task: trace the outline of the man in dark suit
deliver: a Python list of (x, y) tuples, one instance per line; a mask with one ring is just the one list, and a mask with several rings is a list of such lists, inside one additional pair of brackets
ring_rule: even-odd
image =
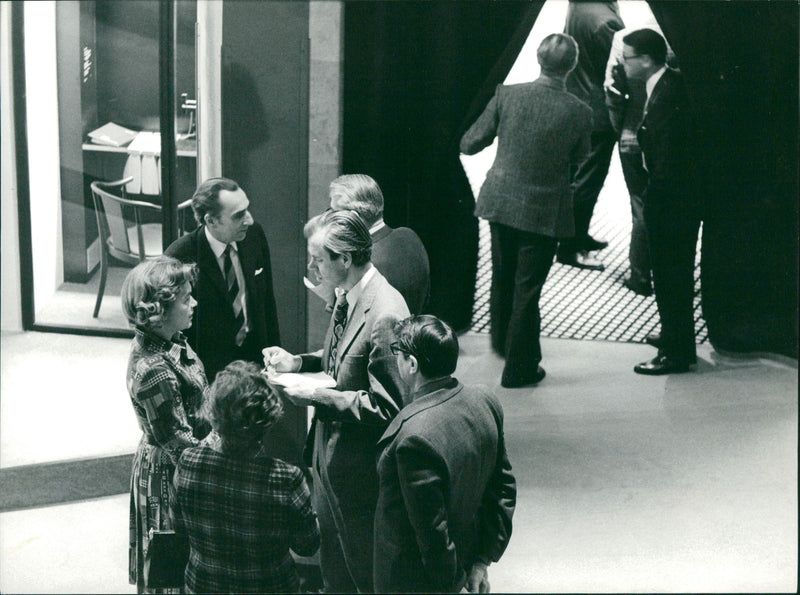
[(659, 347), (657, 358), (634, 366), (635, 373), (653, 375), (686, 372), (696, 360), (693, 308), (694, 286), (694, 265), (700, 218), (697, 187), (694, 167), (688, 97), (682, 75), (666, 65), (667, 47), (663, 37), (651, 29), (644, 28), (631, 32), (623, 38), (623, 64), (627, 78), (644, 80), (647, 95), (642, 122), (637, 133), (647, 173), (647, 184), (643, 194), (644, 218), (650, 245), (654, 290), (661, 322), (661, 336), (649, 339)]
[(192, 208), (199, 225), (197, 229), (173, 242), (165, 252), (185, 263), (197, 263), (199, 271), (198, 279), (193, 289), (193, 295), (198, 303), (192, 327), (186, 332), (187, 338), (204, 364), (209, 381), (230, 362), (239, 359), (261, 363), (263, 347), (280, 343), (275, 300), (273, 292), (269, 246), (262, 228), (253, 219), (248, 209), (249, 201), (246, 194), (234, 181), (224, 178), (211, 178), (199, 185), (192, 198)]
[(586, 269), (603, 270), (605, 266), (589, 252), (605, 248), (608, 242), (595, 240), (588, 233), (593, 211), (607, 175), (617, 136), (611, 125), (603, 88), (606, 66), (611, 48), (614, 33), (624, 27), (616, 1), (601, 1), (591, 2), (570, 0), (568, 8), (564, 33), (574, 37), (579, 47), (578, 65), (567, 78), (567, 90), (589, 105), (593, 112), (593, 126), (589, 154), (577, 171), (575, 182), (574, 198), (575, 236), (562, 242), (558, 250), (557, 262)]
[(492, 348), (507, 358), (500, 384), (508, 388), (537, 383), (546, 375), (541, 362), (539, 297), (553, 261), (559, 240), (574, 235), (572, 182), (575, 168), (583, 161), (589, 150), (592, 121), (591, 109), (565, 89), (565, 77), (576, 66), (578, 50), (576, 42), (566, 34), (552, 34), (543, 40), (537, 52), (542, 74), (535, 82), (508, 86), (500, 85), (482, 114), (461, 139), (460, 148), (464, 154), (475, 154), (498, 138), (497, 154), (478, 196), (475, 215), (489, 221), (492, 239), (492, 282), (490, 303)]
[(451, 328), (433, 316), (414, 316), (400, 322), (395, 327), (396, 340), (392, 345), (401, 378), (409, 388), (411, 401), (391, 422), (378, 443), (379, 496), (375, 516), (374, 580), (376, 592), (423, 592), (489, 592), (487, 565), (499, 560), (508, 545), (516, 499), (516, 486), (504, 444), (502, 405), (495, 396), (482, 387), (466, 387), (450, 375), (456, 370), (459, 347), (457, 339)]
[(326, 286), (336, 289), (337, 299), (323, 349), (314, 353), (293, 355), (278, 347), (264, 349), (264, 362), (269, 372), (325, 372), (335, 380), (335, 388), (316, 388), (306, 383), (285, 389), (284, 393), (295, 405), (315, 407), (315, 413), (307, 445), (313, 482), (313, 504), (319, 520), (321, 536), (320, 563), (326, 592), (373, 592), (372, 578), (373, 524), (378, 485), (375, 458), (376, 443), (390, 421), (403, 405), (402, 390), (396, 362), (390, 348), (393, 323), (410, 315), (404, 299), (370, 262), (371, 240), (368, 228), (355, 211), (327, 211), (306, 223), (310, 266)]
[(394, 287), (402, 294), (412, 314), (419, 314), (423, 312), (429, 296), (430, 276), (428, 255), (419, 237), (412, 229), (406, 227), (392, 228), (383, 221), (384, 197), (378, 183), (369, 176), (362, 174), (341, 175), (332, 181), (329, 186), (330, 206), (333, 210), (353, 210), (360, 215), (369, 228), (373, 243), (371, 260), (374, 265), (389, 282)]

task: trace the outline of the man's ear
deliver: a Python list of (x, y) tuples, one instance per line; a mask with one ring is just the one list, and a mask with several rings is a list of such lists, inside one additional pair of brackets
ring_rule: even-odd
[(409, 365), (409, 371), (413, 374), (418, 372), (419, 368), (418, 360), (417, 360), (416, 356), (410, 354), (408, 355)]
[(216, 219), (211, 213), (206, 213), (203, 217), (203, 221), (206, 226), (210, 227), (215, 223)]
[(341, 256), (342, 262), (345, 267), (345, 268), (349, 268), (352, 264), (352, 256), (349, 252), (345, 252), (341, 254)]

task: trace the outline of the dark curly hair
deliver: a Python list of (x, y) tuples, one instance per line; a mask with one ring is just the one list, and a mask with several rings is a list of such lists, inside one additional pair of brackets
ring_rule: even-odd
[(280, 419), (283, 413), (283, 408), (280, 399), (255, 363), (238, 360), (229, 364), (218, 373), (213, 383), (207, 390), (202, 409), (203, 414), (210, 422), (221, 438), (223, 452), (229, 454), (243, 454), (250, 453), (259, 447), (266, 431)]

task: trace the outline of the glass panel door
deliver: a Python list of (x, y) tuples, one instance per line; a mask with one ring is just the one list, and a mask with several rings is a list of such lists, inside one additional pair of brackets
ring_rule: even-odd
[[(159, 0), (25, 2), (25, 70), (33, 274), (34, 328), (73, 328), (101, 332), (130, 331), (120, 305), (120, 289), (127, 272), (142, 259), (158, 255), (173, 234), (162, 225), (164, 209), (174, 209), (180, 201), (190, 197), (196, 183), (196, 121), (191, 108), (195, 96), (194, 41), (195, 1), (180, 0), (173, 5), (175, 80), (161, 80), (159, 66), (164, 44), (159, 32), (163, 9)], [(159, 98), (168, 84), (178, 98), (174, 112), (177, 149), (173, 177), (176, 196), (167, 196), (162, 189), (161, 154), (162, 108)], [(192, 228), (190, 211), (182, 229)]]

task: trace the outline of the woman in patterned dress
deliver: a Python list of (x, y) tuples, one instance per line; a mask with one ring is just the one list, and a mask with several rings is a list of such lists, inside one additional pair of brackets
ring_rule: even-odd
[(174, 525), (172, 506), (174, 499), (173, 476), (178, 459), (186, 448), (197, 445), (211, 428), (197, 413), (208, 384), (203, 366), (181, 332), (190, 327), (196, 302), (191, 295), (191, 286), (197, 276), (195, 266), (183, 264), (171, 257), (164, 256), (138, 264), (127, 276), (122, 287), (122, 304), (124, 313), (135, 329), (127, 371), (127, 388), (143, 435), (134, 458), (131, 481), (129, 560), (129, 583), (137, 585), (137, 593), (169, 592), (180, 593), (181, 589), (146, 589), (143, 570), (144, 560), (149, 544), (149, 529), (172, 529)]

